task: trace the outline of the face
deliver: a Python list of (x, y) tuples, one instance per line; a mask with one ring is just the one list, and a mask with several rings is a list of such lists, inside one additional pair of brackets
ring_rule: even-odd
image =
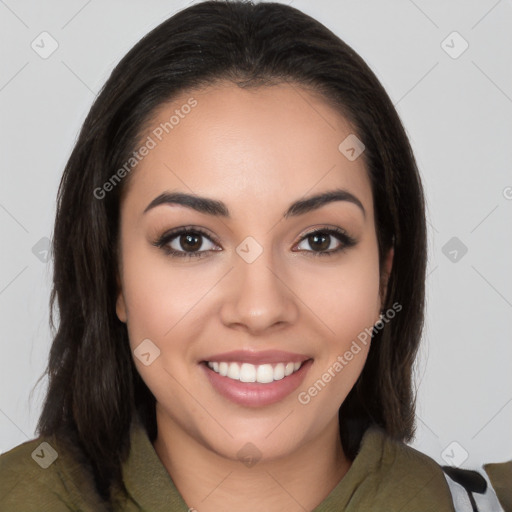
[(359, 376), (366, 360), (369, 342), (351, 350), (354, 340), (377, 321), (381, 306), (379, 263), (371, 186), (362, 157), (349, 160), (337, 147), (355, 130), (318, 96), (287, 84), (243, 90), (232, 84), (222, 84), (178, 97), (170, 104), (161, 106), (142, 139), (150, 149), (134, 170), (121, 206), (118, 318), (126, 324), (136, 367), (157, 401), (157, 422), (222, 456), (236, 460), (239, 449), (250, 441), (267, 460), (288, 454), (338, 427), (338, 409)]

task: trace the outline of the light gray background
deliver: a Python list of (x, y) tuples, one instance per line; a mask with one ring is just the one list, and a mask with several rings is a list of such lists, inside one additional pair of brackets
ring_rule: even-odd
[[(442, 464), (450, 463), (469, 468), (512, 458), (512, 270), (512, 158), (512, 2), (503, 0), (462, 1), (426, 0), (367, 1), (293, 0), (290, 4), (317, 18), (353, 47), (365, 59), (382, 82), (396, 106), (409, 135), (423, 178), (428, 202), (429, 246), (427, 323), (416, 374), (418, 386), (418, 426), (414, 446)], [(45, 365), (50, 343), (47, 315), (52, 266), (44, 261), (45, 238), (51, 237), (56, 191), (61, 174), (80, 127), (93, 100), (116, 63), (144, 34), (190, 1), (55, 0), (51, 1), (0, 0), (0, 72), (1, 166), (0, 211), (1, 260), (0, 273), (0, 453), (33, 437), (46, 381), (30, 394)], [(40, 40), (45, 30), (58, 42), (58, 49), (45, 60), (30, 47), (32, 42), (49, 49), (50, 39)], [(465, 255), (454, 246), (442, 249), (454, 236), (468, 248)], [(458, 58), (451, 58), (462, 50), (464, 42), (451, 34), (456, 30), (470, 46)]]

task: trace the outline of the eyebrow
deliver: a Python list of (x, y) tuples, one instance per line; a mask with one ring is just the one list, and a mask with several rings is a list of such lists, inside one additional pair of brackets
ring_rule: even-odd
[[(221, 201), (195, 195), (178, 192), (173, 193), (169, 192), (164, 192), (151, 201), (145, 209), (143, 214), (162, 204), (180, 205), (194, 210), (204, 214), (227, 218), (231, 218), (228, 207)], [(320, 208), (325, 205), (337, 201), (344, 201), (349, 202), (358, 206), (366, 219), (366, 212), (361, 202), (356, 196), (344, 189), (335, 189), (302, 199), (296, 201), (290, 205), (283, 215), (284, 218), (296, 217)]]

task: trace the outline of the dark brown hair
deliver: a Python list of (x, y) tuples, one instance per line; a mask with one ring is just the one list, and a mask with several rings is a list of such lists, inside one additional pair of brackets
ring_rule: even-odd
[[(233, 1), (205, 1), (186, 8), (160, 24), (135, 45), (117, 65), (90, 110), (68, 162), (60, 184), (53, 240), (54, 269), (51, 324), (55, 332), (47, 369), (49, 385), (37, 431), (42, 436), (54, 435), (79, 451), (90, 466), (100, 494), (107, 499), (114, 486), (122, 485), (120, 467), (129, 450), (129, 427), (135, 412), (140, 415), (152, 441), (156, 436), (155, 399), (138, 374), (130, 350), (126, 327), (116, 316), (118, 227), (121, 194), (127, 178), (99, 199), (95, 193), (130, 157), (145, 126), (158, 107), (182, 92), (209, 85), (219, 80), (229, 80), (241, 87), (254, 87), (286, 82), (318, 92), (352, 124), (366, 148), (363, 155), (372, 185), (381, 269), (387, 250), (394, 245), (394, 259), (383, 310), (398, 302), (403, 310), (380, 331), (375, 332), (365, 367), (339, 411), (341, 440), (347, 456), (354, 459), (367, 426), (377, 424), (393, 437), (407, 442), (413, 436), (415, 400), (412, 378), (412, 370), (423, 326), (426, 255), (426, 235), (423, 190), (411, 147), (394, 106), (373, 72), (356, 52), (319, 22), (286, 4)], [(57, 302), (59, 318), (56, 332), (53, 313)]]

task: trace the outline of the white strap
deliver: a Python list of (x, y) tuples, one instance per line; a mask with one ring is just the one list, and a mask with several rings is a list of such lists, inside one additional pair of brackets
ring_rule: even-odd
[(453, 480), (445, 473), (443, 473), (450, 489), (455, 510), (455, 512), (473, 512), (473, 510), (467, 493), (463, 486), (457, 483)]
[[(473, 493), (473, 497), (480, 512), (505, 512), (499, 503), (495, 492), (485, 471), (478, 471), (487, 481), (488, 486), (485, 494)], [(467, 493), (464, 487), (453, 480), (445, 473), (444, 474), (445, 478), (451, 491), (455, 512), (473, 512), (472, 506)]]

